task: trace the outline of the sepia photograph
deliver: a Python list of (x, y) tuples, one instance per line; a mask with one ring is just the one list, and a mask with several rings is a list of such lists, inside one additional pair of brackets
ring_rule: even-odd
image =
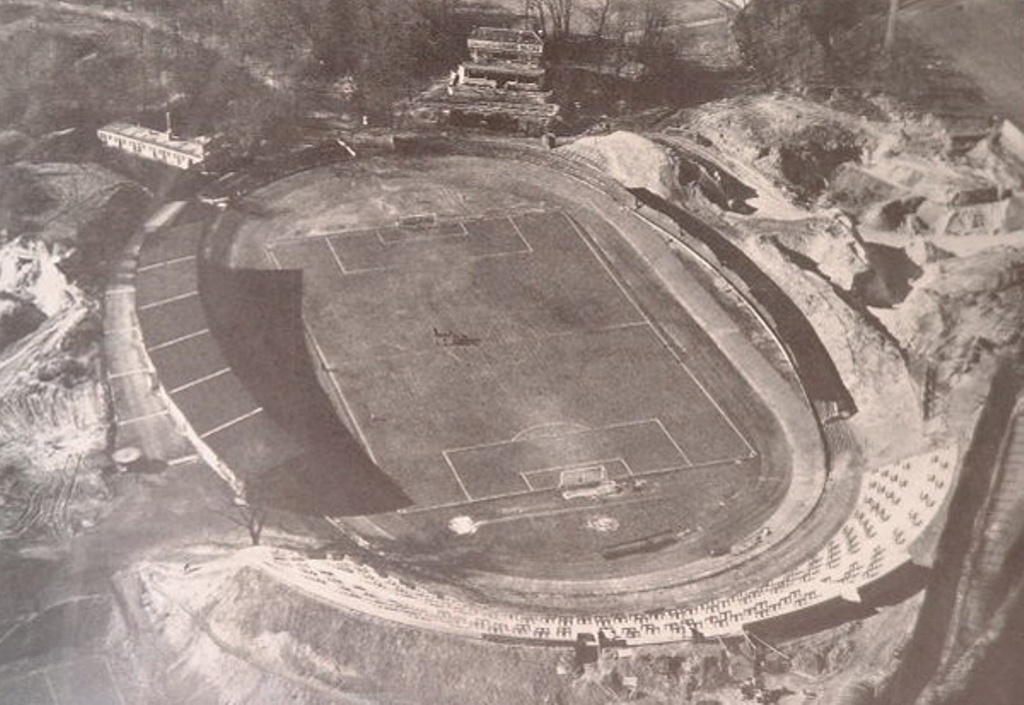
[(1018, 705), (1024, 701), (1024, 0), (0, 0), (0, 705)]

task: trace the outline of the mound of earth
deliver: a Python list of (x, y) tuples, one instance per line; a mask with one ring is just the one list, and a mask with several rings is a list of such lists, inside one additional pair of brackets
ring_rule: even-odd
[(982, 360), (1016, 354), (1022, 343), (1020, 321), (1024, 319), (1024, 249), (1012, 247), (998, 247), (977, 254), (940, 260), (923, 264), (921, 277), (916, 280), (907, 298), (890, 311), (879, 310), (875, 313), (912, 359), (926, 360), (932, 367), (936, 383), (944, 390), (954, 386), (962, 376), (970, 374)]
[(423, 632), (347, 613), (340, 607), (319, 602), (274, 581), (246, 560), (252, 549), (229, 554), (210, 551), (208, 562), (191, 564), (183, 560), (141, 564), (116, 580), (128, 602), (138, 606), (135, 615), (155, 650), (146, 662), (137, 664), (142, 672), (163, 685), (168, 696), (194, 691), (207, 695), (224, 693), (249, 703), (317, 703), (360, 702), (361, 695), (374, 702), (445, 703), (473, 703), (500, 705), (512, 702), (540, 702), (564, 692), (570, 682), (556, 673), (556, 666), (568, 653), (511, 647)]
[(644, 188), (664, 198), (670, 198), (674, 191), (676, 182), (675, 165), (666, 150), (650, 140), (634, 133), (620, 131), (604, 136), (582, 137), (558, 150), (567, 156), (583, 160), (621, 183), (627, 188)]
[(838, 168), (845, 163), (859, 160), (865, 152), (875, 148), (879, 135), (864, 125), (858, 117), (810, 101), (775, 95), (765, 95), (721, 101), (678, 113), (675, 120), (701, 143), (711, 145), (741, 162), (750, 165), (786, 189), (799, 200), (812, 201), (822, 194)]

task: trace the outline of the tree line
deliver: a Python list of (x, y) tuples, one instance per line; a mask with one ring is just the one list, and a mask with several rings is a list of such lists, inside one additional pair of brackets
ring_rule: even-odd
[[(464, 54), (465, 38), (472, 26), (500, 14), (485, 4), (468, 0), (136, 0), (135, 7), (174, 17), (181, 22), (217, 35), (244, 55), (260, 56), (297, 69), (351, 76), (371, 90), (395, 89), (437, 74), (454, 65)], [(521, 13), (552, 41), (575, 34), (648, 48), (662, 44), (670, 18), (671, 0), (522, 0), (522, 6), (506, 9), (506, 20)]]

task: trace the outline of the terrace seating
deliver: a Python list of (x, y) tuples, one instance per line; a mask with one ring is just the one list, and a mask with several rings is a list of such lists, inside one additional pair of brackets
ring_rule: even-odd
[(435, 593), (351, 560), (327, 561), (310, 566), (308, 562), (273, 558), (269, 562), (288, 571), (290, 578), (309, 583), (321, 595), (325, 587), (348, 604), (358, 602), (374, 613), (394, 615), (400, 621), (471, 635), (565, 642), (598, 631), (630, 643), (660, 643), (690, 638), (695, 632), (709, 637), (739, 634), (748, 623), (785, 615), (842, 596), (845, 590), (866, 585), (905, 561), (905, 548), (933, 518), (952, 481), (956, 450), (952, 447), (868, 472), (858, 502), (848, 521), (822, 549), (794, 568), (762, 584), (727, 597), (713, 599), (697, 605), (676, 606), (655, 612), (602, 615), (548, 615), (499, 612)]
[[(385, 511), (408, 504), (408, 499), (378, 470), (334, 414), (330, 402), (319, 388), (304, 342), (299, 313), (300, 281), (295, 273), (252, 270), (219, 270), (210, 275), (211, 266), (199, 255), (209, 244), (204, 221), (168, 225), (147, 234), (142, 244), (135, 276), (136, 313), (150, 362), (157, 373), (166, 402), (200, 453), (224, 474), (250, 487), (264, 483), (272, 489), (266, 494), (283, 503), (285, 497), (306, 497), (308, 493), (292, 491), (292, 485), (319, 487), (315, 497), (301, 500), (308, 506), (280, 506), (297, 512), (344, 514), (351, 511), (350, 487), (372, 488), (373, 502)], [(221, 341), (259, 339), (271, 360), (260, 362), (246, 350), (235, 350)], [(277, 379), (288, 379), (292, 395), (266, 385)], [(276, 325), (268, 328), (261, 322), (274, 316)], [(122, 392), (115, 379), (111, 384), (116, 395)], [(256, 305), (261, 315), (242, 310)]]

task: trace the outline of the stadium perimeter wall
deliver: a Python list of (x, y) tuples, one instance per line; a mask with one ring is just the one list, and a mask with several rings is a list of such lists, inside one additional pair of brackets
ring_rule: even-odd
[[(340, 596), (351, 609), (414, 625), (486, 638), (522, 640), (531, 643), (563, 643), (575, 635), (599, 631), (627, 643), (660, 643), (701, 636), (740, 634), (745, 627), (767, 617), (845, 597), (868, 577), (876, 575), (882, 567), (892, 569), (906, 562), (906, 552), (900, 550), (874, 561), (872, 567), (862, 574), (858, 561), (837, 564), (828, 570), (844, 569), (838, 580), (816, 574), (810, 566), (817, 560), (827, 566), (830, 556), (813, 556), (806, 565), (758, 588), (691, 607), (672, 607), (630, 615), (598, 616), (526, 614), (507, 613), (445, 597), (381, 573), (352, 560), (321, 563), (287, 555), (280, 551), (259, 555), (258, 561), (269, 571), (302, 588), (334, 600)], [(162, 259), (151, 253), (144, 256), (140, 269), (153, 273), (189, 257), (174, 250)], [(951, 455), (947, 453), (942, 465), (944, 474), (939, 488), (947, 486)], [(854, 546), (845, 530), (843, 539), (853, 555), (859, 552)], [(623, 206), (633, 197), (620, 194), (616, 200)], [(843, 528), (854, 534), (858, 529), (848, 522)], [(148, 304), (178, 299), (181, 293)], [(928, 509), (933, 508), (938, 500), (929, 498)], [(203, 443), (206, 439), (202, 433), (193, 433)], [(171, 408), (177, 407), (171, 392)], [(164, 277), (156, 287), (167, 285)], [(669, 242), (660, 243), (669, 252)], [(772, 600), (757, 599), (767, 594)], [(149, 285), (140, 280), (144, 291)], [(320, 586), (328, 587), (326, 596)]]

